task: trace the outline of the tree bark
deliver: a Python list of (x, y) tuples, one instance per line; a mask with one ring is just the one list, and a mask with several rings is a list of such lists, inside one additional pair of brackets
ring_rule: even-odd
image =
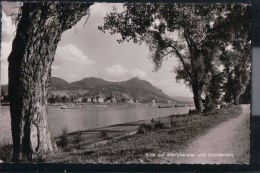
[(240, 95), (241, 95), (238, 90), (239, 89), (235, 88), (233, 90), (233, 104), (235, 105), (239, 105)]
[(241, 98), (237, 95), (235, 96), (234, 97), (234, 105), (239, 105), (239, 98)]
[(195, 106), (197, 112), (200, 113), (202, 110), (202, 97), (201, 99), (202, 89), (196, 84), (192, 84), (192, 88), (194, 97), (193, 98)]
[(193, 93), (193, 98), (196, 110), (199, 114), (202, 110), (202, 100), (201, 96), (202, 92), (202, 88), (204, 84), (204, 82), (201, 76), (205, 74), (202, 71), (201, 73), (202, 66), (202, 62), (204, 62), (200, 59), (203, 57), (199, 55), (199, 51), (196, 47), (195, 45), (191, 45), (190, 50), (190, 58), (192, 73), (191, 81), (190, 81)]
[(91, 4), (87, 3), (60, 3), (43, 2), (39, 3), (24, 3), (22, 10), (22, 15), (18, 23), (16, 36), (13, 42), (11, 54), (9, 56), (9, 91), (10, 101), (11, 125), (13, 144), (13, 161), (27, 160), (28, 161), (42, 160), (49, 154), (54, 152), (53, 144), (51, 139), (51, 135), (48, 128), (47, 117), (47, 89), (49, 77), (51, 72), (51, 68), (58, 42), (60, 41), (62, 32), (70, 28), (78, 22), (81, 18), (83, 16), (87, 15), (88, 9)]

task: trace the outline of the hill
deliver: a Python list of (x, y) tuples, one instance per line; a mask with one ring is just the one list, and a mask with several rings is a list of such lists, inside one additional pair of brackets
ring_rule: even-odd
[(73, 89), (92, 89), (98, 87), (107, 86), (114, 83), (112, 82), (110, 82), (99, 78), (91, 77), (89, 78), (85, 78), (79, 81), (74, 82), (70, 83), (70, 88)]
[(66, 81), (60, 78), (56, 77), (51, 77), (50, 79), (49, 90), (63, 90), (70, 89), (70, 84)]
[(118, 84), (124, 86), (125, 88), (134, 89), (134, 88), (137, 89), (145, 89), (145, 90), (150, 92), (156, 95), (164, 97), (168, 97), (167, 95), (163, 93), (163, 91), (155, 87), (150, 83), (148, 81), (142, 80), (136, 77), (137, 78), (133, 78), (129, 80), (121, 82)]
[(112, 82), (108, 81), (98, 78), (90, 77), (92, 78), (86, 78), (79, 81), (74, 82), (70, 84), (72, 90), (78, 88), (76, 89), (88, 90), (88, 93), (86, 93), (86, 96), (91, 96), (101, 94), (107, 97), (111, 96), (111, 95), (115, 96), (119, 99), (137, 99), (142, 100), (145, 102), (150, 102), (154, 99), (159, 102), (166, 102), (171, 98), (164, 94), (163, 91), (155, 87), (150, 83), (148, 81), (142, 80), (138, 78), (133, 78), (125, 81), (119, 82)]
[[(169, 97), (160, 90), (148, 82), (144, 80), (141, 80), (137, 78), (133, 78), (125, 81), (119, 82), (115, 82), (107, 81), (103, 79), (91, 77), (92, 78), (85, 78), (79, 81), (73, 82), (70, 84), (71, 90), (80, 89), (86, 93), (82, 95), (89, 96), (102, 95), (106, 98), (113, 96), (115, 96), (118, 100), (129, 99), (136, 99), (141, 100), (144, 102), (150, 102), (154, 99), (158, 102), (167, 102), (167, 101), (172, 98)], [(85, 91), (87, 90), (88, 92)]]
[[(115, 82), (107, 81), (103, 79), (92, 77), (73, 82), (70, 83), (60, 78), (56, 77), (51, 77), (50, 82), (49, 91), (49, 95), (55, 95), (71, 97), (88, 96), (103, 95), (104, 97), (108, 97), (115, 96), (118, 100), (127, 99), (136, 99), (140, 100), (144, 102), (151, 102), (153, 99), (157, 102), (166, 102), (173, 99), (168, 96), (161, 90), (155, 87), (150, 83), (148, 81), (142, 80), (138, 78), (133, 78), (125, 81), (119, 82)], [(2, 87), (6, 91), (7, 86), (2, 86)]]

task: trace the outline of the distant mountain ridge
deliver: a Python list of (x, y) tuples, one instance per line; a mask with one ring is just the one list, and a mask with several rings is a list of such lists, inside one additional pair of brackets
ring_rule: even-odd
[(69, 89), (71, 88), (69, 82), (66, 81), (60, 78), (56, 77), (51, 77), (50, 80), (49, 89), (52, 90), (64, 90)]
[(103, 86), (107, 86), (114, 83), (114, 82), (107, 81), (103, 79), (92, 77), (88, 78), (85, 78), (81, 80), (70, 83), (71, 89), (90, 89)]
[[(68, 83), (62, 79), (57, 78), (53, 78), (50, 83), (50, 89), (53, 94), (55, 91), (68, 90), (68, 91), (64, 93), (75, 93), (76, 89), (81, 91), (76, 94), (80, 95), (91, 96), (101, 94), (107, 97), (112, 95), (121, 98), (129, 99), (130, 98), (142, 100), (149, 102), (153, 100), (153, 99), (159, 102), (166, 102), (172, 99), (163, 92), (163, 91), (155, 87), (150, 83), (144, 80), (137, 78), (133, 78), (125, 81), (119, 82), (113, 82), (104, 80), (100, 78), (91, 77), (89, 78), (85, 78), (81, 80), (69, 83)], [(64, 86), (60, 86), (61, 83)], [(59, 93), (62, 95), (63, 93)]]
[[(173, 99), (168, 96), (161, 90), (155, 87), (147, 81), (140, 79), (136, 77), (125, 81), (119, 82), (113, 82), (104, 80), (104, 79), (92, 77), (69, 83), (65, 80), (57, 77), (51, 77), (49, 87), (49, 94), (62, 96), (63, 95), (72, 96), (70, 95), (83, 96), (88, 96), (101, 94), (108, 97), (112, 95), (123, 98), (130, 98), (142, 100), (146, 102), (150, 102), (153, 100), (160, 102), (166, 102)], [(4, 92), (5, 94), (7, 90), (7, 86), (2, 86)]]
[(85, 78), (81, 80), (69, 83), (66, 81), (60, 78), (55, 77), (51, 77), (50, 84), (50, 90), (63, 90), (65, 89), (70, 90), (74, 90), (81, 89), (88, 90), (101, 87), (115, 86), (120, 87), (124, 87), (128, 89), (134, 88), (139, 89), (144, 89), (149, 91), (163, 96), (168, 97), (167, 95), (163, 93), (163, 91), (155, 87), (150, 83), (148, 81), (142, 80), (136, 77), (125, 81), (119, 82), (113, 82), (104, 80), (104, 79), (92, 77), (88, 78)]

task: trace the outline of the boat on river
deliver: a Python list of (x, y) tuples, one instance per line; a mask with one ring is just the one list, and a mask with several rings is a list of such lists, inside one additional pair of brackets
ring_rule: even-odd
[(81, 107), (77, 106), (78, 107), (72, 106), (68, 106), (64, 105), (59, 107), (61, 108), (59, 109), (81, 109), (83, 107), (79, 106)]
[(172, 108), (174, 106), (170, 105), (159, 105), (158, 108)]
[(136, 105), (134, 104), (127, 104), (123, 106), (127, 107), (136, 107)]
[(186, 105), (184, 104), (182, 105), (175, 105), (175, 107), (186, 107)]

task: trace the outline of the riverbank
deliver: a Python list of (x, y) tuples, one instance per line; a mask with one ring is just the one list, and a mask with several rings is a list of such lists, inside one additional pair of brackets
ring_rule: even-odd
[[(51, 134), (55, 137), (62, 135), (62, 129), (67, 129), (68, 132), (72, 132), (84, 130), (89, 129), (94, 129), (119, 124), (134, 122), (141, 120), (145, 120), (158, 117), (169, 116), (173, 114), (185, 114), (189, 112), (189, 109), (194, 109), (194, 107), (180, 107), (164, 108), (160, 109), (156, 107), (148, 106), (142, 104), (134, 106), (130, 105), (115, 105), (97, 105), (79, 106), (71, 107), (74, 109), (62, 109), (59, 107), (48, 107), (47, 112), (48, 120), (48, 124)], [(0, 125), (0, 144), (4, 142), (11, 143), (12, 136), (11, 135), (11, 125), (10, 112), (9, 107), (4, 109), (0, 108), (0, 119), (2, 123)]]
[[(119, 124), (106, 127), (68, 133), (63, 129), (63, 135), (54, 139), (56, 141), (59, 151), (52, 156), (46, 159), (46, 162), (63, 163), (145, 163), (158, 163), (158, 154), (165, 153), (176, 153), (180, 152), (198, 136), (207, 133), (211, 129), (219, 124), (232, 118), (236, 118), (241, 112), (241, 107), (235, 106), (231, 106), (216, 111), (210, 114), (178, 115), (174, 115), (170, 116), (138, 121), (130, 123)], [(0, 152), (0, 160), (9, 161), (8, 152), (5, 150), (5, 157)], [(10, 147), (4, 147), (10, 150)]]
[(81, 131), (67, 134), (55, 139), (58, 145), (60, 151), (46, 161), (48, 162), (67, 163), (157, 163), (158, 154), (165, 153), (177, 153), (181, 151), (197, 136), (204, 134), (210, 129), (223, 122), (231, 118), (234, 118), (241, 114), (241, 107), (235, 106), (231, 106), (206, 115), (204, 114), (196, 115), (175, 115), (148, 120), (144, 120), (130, 123), (115, 125), (103, 128), (98, 128), (93, 130)]

